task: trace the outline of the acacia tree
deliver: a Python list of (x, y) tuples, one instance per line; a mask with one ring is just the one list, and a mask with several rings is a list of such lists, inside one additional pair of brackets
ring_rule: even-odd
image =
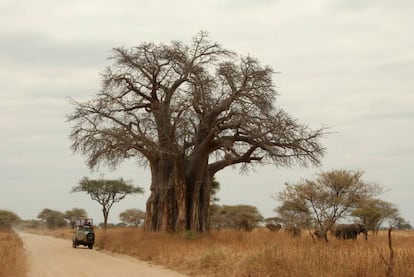
[(56, 210), (52, 210), (47, 208), (45, 208), (38, 214), (37, 218), (41, 219), (44, 224), (49, 228), (54, 228), (66, 226), (67, 223), (66, 223), (64, 214), (61, 212)]
[(102, 179), (96, 180), (91, 180), (85, 177), (84, 177), (77, 186), (73, 187), (71, 192), (85, 192), (90, 195), (91, 199), (97, 201), (101, 205), (104, 219), (104, 228), (108, 227), (107, 226), (107, 222), (110, 210), (115, 202), (119, 202), (127, 196), (127, 195), (139, 193), (141, 194), (145, 191), (141, 187), (132, 185), (130, 181), (125, 181), (121, 178), (116, 180), (106, 180)]
[(412, 229), (412, 228), (411, 224), (407, 220), (403, 218), (399, 215), (396, 216), (396, 217), (392, 219), (391, 224), (393, 226), (398, 230), (404, 230), (404, 229), (408, 230)]
[(48, 208), (44, 208), (38, 215), (37, 218), (41, 220), (43, 222), (45, 222), (48, 216), (54, 212), (56, 212)]
[(374, 233), (377, 233), (380, 227), (387, 218), (391, 222), (399, 216), (399, 211), (397, 207), (392, 203), (379, 199), (366, 199), (368, 200), (363, 202), (352, 212), (352, 216), (360, 218), (362, 222), (366, 225), (368, 230), (370, 230)]
[(143, 43), (131, 49), (113, 48), (112, 63), (102, 74), (102, 89), (92, 100), (81, 103), (72, 100), (75, 110), (67, 119), (74, 124), (70, 135), (73, 150), (86, 156), (89, 167), (93, 168), (101, 164), (117, 167), (124, 159), (133, 158), (151, 170), (151, 193), (147, 201), (145, 226), (147, 230), (160, 230), (172, 232), (183, 229), (203, 232), (207, 230), (211, 188), (213, 177), (218, 171), (233, 165), (240, 165), (243, 171), (251, 165), (272, 161), (276, 166), (288, 166), (295, 162), (302, 165), (319, 164), (324, 151), (318, 139), (324, 134), (324, 127), (313, 130), (292, 118), (283, 110), (273, 106), (276, 94), (272, 80), (273, 70), (267, 66), (263, 67), (255, 58), (237, 56), (232, 52), (209, 40), (205, 32), (199, 32), (189, 46), (176, 40), (167, 45), (163, 44)]
[(382, 193), (382, 187), (378, 184), (366, 182), (362, 180), (363, 171), (332, 170), (334, 171), (324, 172), (317, 175), (316, 179), (312, 180), (306, 179), (294, 184), (286, 184), (285, 189), (274, 196), (274, 198), (282, 203), (275, 211), (278, 213), (279, 218), (283, 219), (285, 223), (295, 224), (305, 228), (317, 227), (321, 232), (327, 242), (327, 232), (338, 219), (347, 216), (361, 204), (374, 196)]
[(76, 223), (76, 219), (83, 217), (87, 217), (87, 213), (84, 209), (80, 208), (73, 208), (70, 210), (65, 211), (64, 216), (65, 219), (69, 221), (72, 227), (73, 228), (74, 228)]
[(311, 226), (314, 221), (311, 214), (310, 208), (305, 199), (298, 197), (294, 186), (286, 184), (286, 188), (281, 194), (283, 193), (283, 198), (277, 198), (281, 195), (274, 197), (278, 200), (281, 200), (283, 203), (274, 210), (278, 216), (275, 218), (282, 223), (287, 229), (295, 227), (298, 228), (305, 228)]
[(263, 218), (256, 207), (249, 205), (238, 205), (232, 206), (228, 205), (218, 206), (220, 205), (215, 205), (214, 211), (211, 216), (212, 225), (219, 229), (222, 228), (234, 228), (240, 230), (248, 231), (252, 231), (259, 223), (263, 221)]
[(131, 225), (137, 227), (141, 222), (141, 221), (145, 219), (145, 212), (139, 209), (128, 209), (123, 212), (119, 214), (119, 217), (122, 222), (128, 225)]

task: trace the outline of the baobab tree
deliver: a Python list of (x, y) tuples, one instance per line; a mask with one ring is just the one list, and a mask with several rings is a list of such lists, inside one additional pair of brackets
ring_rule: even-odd
[(274, 106), (276, 93), (272, 79), (274, 72), (269, 66), (263, 66), (253, 57), (241, 57), (209, 40), (207, 33), (199, 32), (188, 46), (178, 40), (167, 44), (144, 43), (132, 48), (114, 48), (111, 57), (112, 63), (102, 74), (102, 90), (92, 99), (83, 103), (72, 100), (74, 112), (68, 116), (68, 121), (74, 123), (70, 136), (73, 150), (86, 156), (88, 167), (93, 168), (102, 164), (116, 168), (124, 159), (134, 158), (142, 165), (149, 166), (151, 173), (150, 195), (147, 201), (145, 228), (149, 230), (173, 232), (179, 230), (207, 231), (208, 227), (208, 214), (212, 181), (215, 174), (228, 166), (237, 165), (244, 170), (256, 164), (273, 162), (277, 166), (288, 166), (294, 163), (303, 165), (320, 163), (324, 150), (319, 141), (326, 128), (312, 129), (292, 118), (283, 110)]

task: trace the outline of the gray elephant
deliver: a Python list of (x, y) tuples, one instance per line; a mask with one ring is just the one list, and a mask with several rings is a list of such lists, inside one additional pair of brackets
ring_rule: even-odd
[(336, 238), (341, 239), (351, 239), (355, 240), (356, 239), (358, 234), (363, 233), (365, 236), (365, 240), (367, 240), (368, 236), (368, 232), (366, 227), (364, 224), (358, 223), (355, 223), (351, 224), (338, 224), (335, 230), (335, 234)]
[(267, 223), (266, 222), (265, 227), (269, 229), (270, 231), (275, 232), (279, 231), (282, 227), (282, 225), (278, 223)]

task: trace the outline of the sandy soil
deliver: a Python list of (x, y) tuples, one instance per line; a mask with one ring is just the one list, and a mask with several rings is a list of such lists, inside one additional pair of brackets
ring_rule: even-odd
[(168, 270), (164, 268), (146, 263), (127, 256), (111, 254), (89, 249), (80, 245), (77, 249), (72, 248), (71, 241), (52, 237), (25, 233), (19, 233), (24, 243), (28, 254), (29, 266), (28, 276), (35, 277), (46, 277), (51, 276), (55, 277), (70, 276), (114, 276), (121, 277), (126, 276), (177, 277), (185, 275)]

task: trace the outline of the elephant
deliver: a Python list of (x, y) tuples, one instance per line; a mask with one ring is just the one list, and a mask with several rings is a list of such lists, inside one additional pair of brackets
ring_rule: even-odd
[(351, 239), (355, 240), (356, 239), (358, 234), (363, 233), (365, 236), (365, 240), (367, 240), (368, 236), (368, 232), (366, 227), (364, 224), (358, 223), (355, 223), (351, 224), (340, 224), (336, 226), (335, 233), (334, 233), (336, 238), (341, 239)]
[(274, 223), (268, 223), (264, 226), (270, 230), (270, 231), (275, 232), (279, 231), (282, 227), (281, 224), (277, 223), (276, 224)]

